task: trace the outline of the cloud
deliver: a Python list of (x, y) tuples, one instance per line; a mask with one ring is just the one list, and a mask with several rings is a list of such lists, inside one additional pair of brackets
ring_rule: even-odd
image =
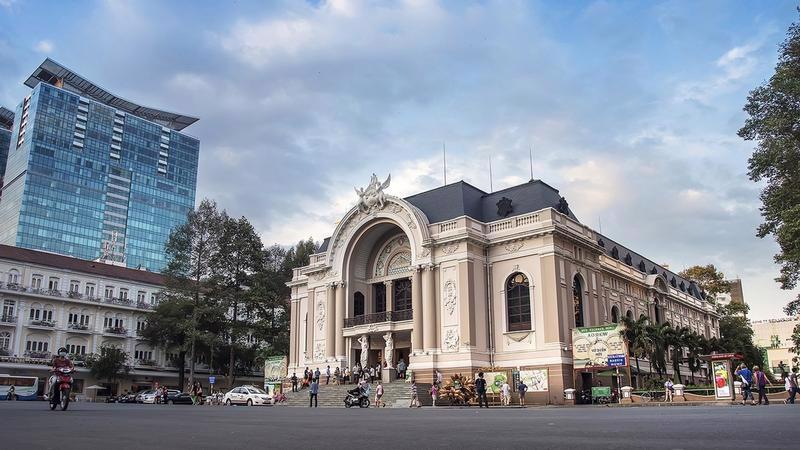
[(10, 9), (16, 4), (18, 0), (0, 0), (0, 7), (8, 9)]
[(54, 49), (54, 45), (51, 41), (47, 40), (41, 40), (33, 47), (36, 52), (42, 53), (47, 55), (52, 53)]

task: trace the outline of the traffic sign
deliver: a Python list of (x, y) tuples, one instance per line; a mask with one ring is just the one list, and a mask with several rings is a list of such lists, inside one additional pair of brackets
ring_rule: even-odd
[(209, 376), (209, 383), (212, 385), (214, 385), (216, 380), (216, 377), (214, 376)]

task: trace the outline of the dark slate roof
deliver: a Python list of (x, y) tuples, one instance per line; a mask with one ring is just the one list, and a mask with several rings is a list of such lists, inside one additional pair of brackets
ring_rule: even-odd
[(598, 245), (602, 247), (608, 256), (618, 260), (647, 275), (654, 274), (663, 275), (666, 279), (667, 284), (686, 293), (700, 300), (704, 300), (703, 294), (694, 281), (684, 278), (656, 263), (625, 247), (609, 238), (598, 233)]
[[(427, 217), (430, 223), (441, 222), (463, 216), (468, 216), (483, 222), (489, 222), (524, 214), (552, 207), (558, 209), (560, 197), (558, 190), (539, 180), (533, 180), (526, 183), (491, 193), (487, 193), (463, 181), (457, 182), (404, 198), (405, 200), (420, 209)], [(505, 216), (498, 214), (498, 202), (503, 198), (511, 199), (512, 212)], [(578, 220), (570, 209), (569, 216), (574, 219)]]
[(10, 130), (12, 129), (14, 121), (15, 113), (9, 109), (4, 107), (0, 106), (0, 128), (4, 128)]
[(316, 253), (321, 253), (326, 251), (328, 247), (330, 241), (330, 237), (328, 237), (324, 239), (321, 245), (317, 248)]
[(51, 253), (0, 244), (0, 257), (24, 263), (31, 263), (51, 267), (57, 269), (67, 270), (96, 275), (162, 286), (164, 285), (164, 277), (158, 273), (139, 270), (98, 262), (59, 255)]

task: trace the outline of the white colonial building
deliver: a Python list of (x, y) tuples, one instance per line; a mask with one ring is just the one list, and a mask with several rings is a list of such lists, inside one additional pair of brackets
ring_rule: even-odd
[(123, 349), (131, 355), (132, 372), (120, 383), (119, 390), (137, 390), (150, 387), (155, 383), (177, 387), (176, 354), (149, 346), (137, 333), (145, 326), (147, 313), (156, 305), (163, 285), (163, 278), (160, 274), (4, 245), (0, 245), (0, 303), (2, 307), (0, 318), (0, 373), (45, 377), (53, 354), (62, 346), (67, 348), (77, 367), (75, 391), (79, 393), (99, 380), (92, 379), (82, 362), (88, 354), (99, 352), (100, 347), (109, 346)]
[(295, 269), (292, 282), (289, 372), (302, 373), (305, 368), (382, 364), (392, 368), (403, 358), (419, 381), (430, 382), (436, 368), (445, 374), (460, 373), (471, 374), (485, 367), (510, 374), (528, 371), (541, 387), (530, 394), (536, 403), (562, 403), (564, 387), (578, 387), (582, 380), (573, 371), (571, 344), (572, 329), (619, 322), (624, 314), (630, 317), (648, 316), (650, 320), (684, 326), (708, 337), (718, 336), (718, 316), (697, 285), (599, 233), (579, 221), (555, 188), (536, 180), (490, 194), (461, 181), (402, 199), (383, 193), (389, 182), (380, 183), (374, 175), (368, 188), (359, 190), (358, 204), (347, 211), (305, 267)]

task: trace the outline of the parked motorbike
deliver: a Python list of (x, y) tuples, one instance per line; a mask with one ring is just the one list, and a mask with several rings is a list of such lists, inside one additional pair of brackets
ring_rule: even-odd
[(74, 371), (66, 367), (54, 369), (53, 374), (50, 378), (50, 409), (55, 410), (59, 405), (62, 411), (64, 411), (69, 407), (71, 388), (73, 381), (73, 379), (70, 374)]
[(350, 391), (344, 400), (345, 407), (349, 408), (353, 406), (357, 406), (361, 408), (368, 408), (370, 404), (370, 401), (368, 397), (362, 393), (356, 394)]

